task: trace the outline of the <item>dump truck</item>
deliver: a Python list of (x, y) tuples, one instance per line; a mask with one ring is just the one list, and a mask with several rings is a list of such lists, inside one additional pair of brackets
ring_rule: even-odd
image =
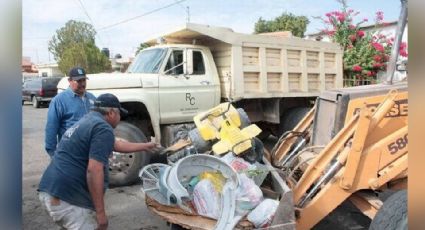
[[(117, 96), (123, 107), (129, 111), (129, 115), (115, 128), (117, 137), (131, 141), (145, 141), (151, 137), (164, 146), (169, 146), (180, 129), (193, 126), (192, 116), (214, 107), (222, 102), (231, 101), (239, 108), (243, 108), (249, 118), (263, 130), (263, 136), (272, 133), (278, 136), (293, 127), (297, 121), (292, 117), (302, 117), (312, 106), (317, 96), (325, 90), (341, 87), (343, 83), (342, 68), (342, 50), (338, 44), (307, 40), (280, 33), (276, 34), (258, 35), (237, 33), (228, 28), (188, 23), (183, 27), (154, 39), (148, 39), (145, 43), (151, 45), (138, 54), (125, 73), (88, 74), (87, 90), (97, 96), (103, 93), (112, 93)], [(116, 151), (110, 161), (110, 184), (115, 185), (125, 185), (134, 182), (141, 167), (150, 161), (148, 154), (121, 154)], [(69, 86), (65, 79), (57, 86), (63, 90)]]

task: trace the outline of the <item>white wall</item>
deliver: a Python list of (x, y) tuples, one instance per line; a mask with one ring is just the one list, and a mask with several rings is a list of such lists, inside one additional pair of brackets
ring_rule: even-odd
[(38, 69), (38, 75), (41, 77), (43, 77), (43, 73), (46, 73), (48, 78), (53, 76), (55, 77), (58, 76), (62, 77), (65, 76), (59, 69), (58, 67), (54, 66), (47, 67), (43, 67), (39, 66)]

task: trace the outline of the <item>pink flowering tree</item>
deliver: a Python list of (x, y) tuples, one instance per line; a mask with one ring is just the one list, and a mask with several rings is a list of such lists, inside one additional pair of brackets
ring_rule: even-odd
[[(360, 28), (364, 23), (369, 22), (367, 18), (354, 23), (354, 18), (360, 13), (347, 7), (346, 0), (336, 0), (342, 4), (341, 11), (333, 11), (325, 14), (326, 18), (318, 17), (323, 21), (326, 28), (323, 31), (330, 37), (332, 41), (340, 44), (344, 51), (343, 59), (344, 65), (344, 82), (345, 86), (350, 86), (368, 84), (376, 82), (377, 72), (386, 70), (394, 40), (394, 38), (390, 38), (380, 33), (378, 28), (385, 25), (383, 11), (376, 12), (375, 24), (375, 28), (378, 32), (372, 33), (367, 33)], [(400, 47), (400, 55), (407, 57), (407, 45), (403, 42)]]

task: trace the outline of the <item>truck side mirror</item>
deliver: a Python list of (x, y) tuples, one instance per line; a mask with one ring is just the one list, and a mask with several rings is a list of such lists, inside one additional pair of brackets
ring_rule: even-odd
[(193, 74), (194, 69), (193, 66), (193, 50), (189, 49), (188, 49), (186, 53), (186, 64), (185, 66), (186, 68), (184, 72), (185, 72), (185, 74), (189, 75)]

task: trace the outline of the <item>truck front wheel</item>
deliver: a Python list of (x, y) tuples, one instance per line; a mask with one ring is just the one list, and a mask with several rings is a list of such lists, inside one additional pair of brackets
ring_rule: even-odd
[[(140, 168), (149, 163), (149, 154), (144, 152), (124, 153), (120, 153), (114, 151), (112, 156), (109, 160), (109, 183), (111, 187), (130, 185), (137, 181)], [(147, 142), (147, 139), (143, 132), (135, 126), (127, 122), (122, 121), (118, 125), (114, 130), (115, 138), (125, 140), (131, 142)]]

